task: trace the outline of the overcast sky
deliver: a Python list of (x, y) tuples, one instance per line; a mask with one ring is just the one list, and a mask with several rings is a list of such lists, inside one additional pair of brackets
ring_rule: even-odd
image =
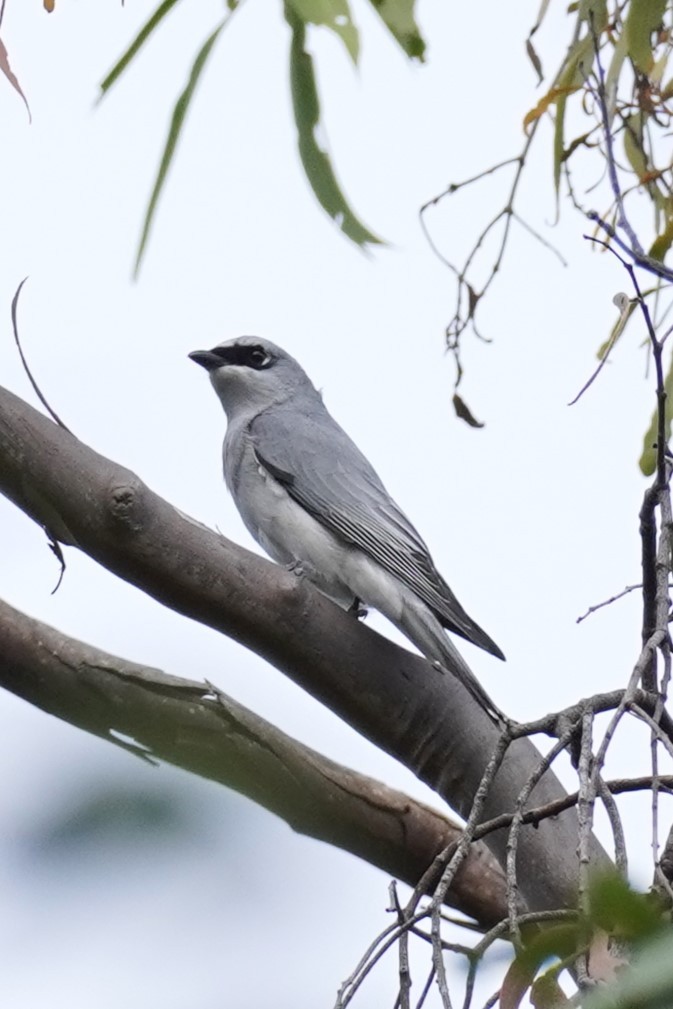
[[(247, 0), (217, 43), (170, 174), (138, 283), (130, 277), (141, 223), (173, 104), (198, 48), (223, 12), (216, 0), (179, 5), (101, 106), (94, 108), (100, 82), (155, 5), (60, 1), (50, 17), (35, 3), (7, 0), (2, 36), (31, 106), (32, 126), (17, 95), (0, 79), (2, 230), (0, 251), (1, 383), (35, 403), (12, 341), (8, 310), (16, 285), (28, 274), (19, 315), (24, 350), (47, 399), (81, 440), (135, 472), (172, 503), (248, 547), (253, 546), (222, 484), (220, 455), (225, 419), (204, 373), (187, 359), (188, 352), (243, 333), (267, 336), (296, 356), (323, 392), (327, 406), (361, 447), (429, 544), (438, 566), (466, 608), (507, 653), (506, 665), (465, 645), (465, 655), (499, 705), (521, 721), (626, 682), (640, 645), (638, 593), (576, 625), (577, 615), (639, 579), (638, 509), (646, 485), (636, 465), (654, 399), (637, 326), (579, 405), (567, 405), (588, 377), (616, 314), (611, 298), (626, 282), (614, 260), (591, 252), (569, 207), (555, 226), (550, 129), (542, 128), (524, 182), (521, 213), (564, 253), (568, 267), (517, 228), (503, 269), (479, 315), (489, 345), (465, 334), (463, 396), (486, 427), (475, 431), (456, 419), (451, 405), (454, 365), (442, 342), (455, 297), (454, 281), (421, 234), (417, 208), (449, 184), (519, 152), (524, 114), (540, 98), (523, 45), (538, 5), (419, 5), (419, 20), (429, 44), (427, 65), (411, 66), (363, 1), (352, 6), (363, 36), (361, 68), (354, 72), (340, 43), (325, 31), (312, 31), (330, 148), (342, 185), (364, 222), (390, 244), (366, 257), (344, 238), (315, 203), (298, 161), (287, 78), (289, 36), (278, 3)], [(351, 857), (299, 836), (246, 801), (167, 768), (154, 770), (9, 696), (0, 697), (2, 936), (1, 1003), (16, 1009), (139, 1006), (173, 1009), (235, 1005), (326, 1006), (373, 936), (387, 924), (387, 877)], [(209, 680), (320, 752), (433, 802), (425, 787), (261, 660), (213, 632), (177, 616), (69, 549), (64, 583), (55, 595), (58, 567), (38, 527), (2, 498), (0, 593), (10, 603), (76, 637), (177, 675)], [(63, 829), (90, 795), (124, 790), (173, 798), (182, 816), (172, 843), (100, 834), (93, 850)], [(504, 180), (454, 198), (427, 219), (445, 255), (456, 259), (504, 197)], [(624, 800), (635, 880), (645, 885), (652, 874), (641, 802)], [(625, 732), (614, 748), (608, 773), (647, 772), (645, 735)], [(560, 8), (538, 39), (549, 73), (564, 50), (567, 26)], [(398, 977), (394, 960), (380, 967), (359, 1005), (391, 1004)], [(385, 621), (370, 616), (373, 626), (395, 637)]]

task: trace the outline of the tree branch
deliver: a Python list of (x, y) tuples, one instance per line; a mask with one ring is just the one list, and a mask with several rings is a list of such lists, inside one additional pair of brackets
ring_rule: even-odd
[[(23, 614), (0, 599), (0, 685), (38, 707), (82, 729), (146, 757), (162, 760), (234, 789), (286, 820), (294, 830), (347, 850), (414, 887), (436, 855), (459, 838), (462, 827), (419, 801), (328, 759), (290, 737), (209, 684), (173, 677), (159, 670), (135, 664), (79, 642)], [(484, 845), (474, 845), (446, 901), (488, 928), (504, 915), (504, 876), (493, 856)]]
[[(181, 513), (146, 487), (137, 476), (105, 459), (6, 390), (0, 389), (0, 490), (62, 543), (76, 544), (99, 563), (173, 609), (238, 640), (261, 655), (377, 745), (398, 758), (461, 814), (467, 816), (484, 769), (497, 745), (500, 731), (459, 682), (364, 626), (320, 595), (309, 583), (222, 538)], [(529, 911), (575, 905), (577, 893), (577, 819), (574, 810), (566, 810), (554, 821), (523, 829), (519, 844), (521, 897)], [(481, 810), (485, 819), (511, 811), (528, 777), (538, 765), (541, 756), (527, 738), (512, 742)], [(548, 770), (531, 795), (532, 805), (543, 805), (565, 794), (554, 774)], [(506, 832), (489, 833), (487, 843), (502, 865), (505, 857)], [(601, 865), (608, 858), (595, 842), (590, 855)]]

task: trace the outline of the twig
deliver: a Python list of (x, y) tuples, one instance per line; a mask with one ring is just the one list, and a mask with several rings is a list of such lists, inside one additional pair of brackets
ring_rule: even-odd
[(624, 597), (635, 590), (642, 588), (642, 583), (635, 583), (637, 584), (627, 585), (624, 590), (604, 601), (588, 607), (587, 611), (576, 619), (577, 624), (581, 623), (591, 615), (601, 609), (608, 606)]
[(17, 317), (17, 312), (18, 302), (22, 289), (28, 278), (26, 276), (20, 283), (16, 291), (11, 304), (11, 314), (14, 337), (23, 367), (34, 391), (42, 404), (56, 423), (61, 427), (70, 433), (72, 433), (67, 426), (50, 406), (40, 389), (31, 372), (21, 346), (18, 330)]

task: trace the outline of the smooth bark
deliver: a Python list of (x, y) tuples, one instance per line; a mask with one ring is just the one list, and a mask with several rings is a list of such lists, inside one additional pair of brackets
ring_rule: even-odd
[[(238, 640), (268, 660), (374, 742), (409, 767), (463, 816), (468, 816), (480, 779), (499, 737), (499, 729), (454, 678), (436, 671), (422, 658), (405, 651), (340, 610), (300, 578), (239, 547), (183, 515), (149, 489), (136, 475), (104, 458), (5, 389), (0, 389), (0, 490), (63, 543), (75, 544), (98, 562), (169, 607)], [(522, 829), (518, 851), (518, 889), (528, 909), (535, 910), (575, 905), (577, 894), (577, 817), (572, 809), (547, 822)], [(540, 753), (524, 738), (512, 745), (489, 793), (484, 809), (484, 819), (513, 810), (519, 793), (539, 763)], [(542, 805), (565, 794), (554, 774), (548, 771), (531, 794), (530, 805)], [(499, 830), (485, 840), (503, 865), (508, 832)], [(594, 844), (591, 858), (604, 865), (607, 856)]]
[[(414, 887), (435, 857), (460, 837), (461, 827), (426, 805), (375, 780), (328, 759), (285, 734), (208, 683), (183, 679), (113, 656), (64, 635), (49, 626), (26, 616), (0, 600), (0, 685), (45, 711), (147, 758), (163, 760), (235, 789), (286, 820), (295, 830), (347, 850)], [(506, 915), (505, 878), (496, 860), (483, 844), (476, 843), (447, 896), (447, 902), (488, 928)]]

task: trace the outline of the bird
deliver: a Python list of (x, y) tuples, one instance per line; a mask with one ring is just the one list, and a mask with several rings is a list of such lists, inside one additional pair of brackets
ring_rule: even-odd
[(187, 356), (205, 369), (228, 418), (222, 453), (225, 483), (250, 534), (273, 560), (308, 578), (322, 594), (359, 616), (369, 607), (379, 611), (408, 638), (433, 665), (456, 676), (489, 715), (499, 721), (502, 716), (446, 632), (452, 632), (504, 661), (504, 653), (467, 613), (439, 573), (421, 536), (387, 491), (373, 467), (325, 407), (321, 394), (298, 362), (291, 355), (267, 339), (243, 335), (206, 350), (195, 350)]

